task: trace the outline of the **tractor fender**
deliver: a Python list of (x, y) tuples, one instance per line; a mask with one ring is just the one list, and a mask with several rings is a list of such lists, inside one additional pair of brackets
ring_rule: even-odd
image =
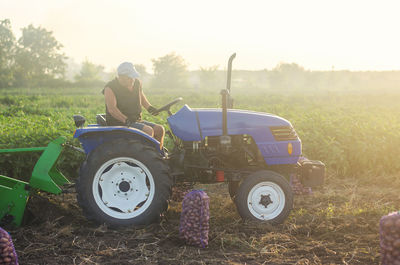
[(162, 156), (164, 155), (164, 151), (160, 147), (160, 142), (154, 138), (140, 130), (133, 128), (126, 127), (120, 126), (115, 126), (99, 127), (92, 126), (84, 128), (80, 128), (76, 130), (73, 136), (74, 138), (78, 138), (87, 156), (91, 152), (98, 147), (106, 142), (121, 138), (132, 139), (139, 140), (145, 144), (155, 147), (155, 149), (159, 151)]

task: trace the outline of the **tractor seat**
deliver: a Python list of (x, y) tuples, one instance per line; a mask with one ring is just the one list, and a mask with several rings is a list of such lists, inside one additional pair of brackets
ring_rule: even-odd
[(106, 114), (97, 114), (96, 117), (97, 124), (101, 126), (107, 126), (106, 118)]

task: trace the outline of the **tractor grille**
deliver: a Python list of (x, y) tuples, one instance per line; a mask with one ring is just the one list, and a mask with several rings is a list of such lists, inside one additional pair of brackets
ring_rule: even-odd
[(273, 127), (269, 127), (271, 131), (271, 132), (274, 137), (276, 141), (284, 141), (297, 140), (298, 138), (298, 137), (294, 129), (290, 126), (271, 126)]

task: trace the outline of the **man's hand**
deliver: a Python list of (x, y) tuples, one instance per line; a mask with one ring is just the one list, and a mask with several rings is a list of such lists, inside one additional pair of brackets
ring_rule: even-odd
[(153, 115), (157, 115), (158, 113), (157, 114), (157, 109), (154, 107), (150, 105), (147, 109), (148, 112)]
[(128, 127), (133, 127), (133, 124), (136, 123), (131, 121), (127, 118), (125, 121), (125, 125)]

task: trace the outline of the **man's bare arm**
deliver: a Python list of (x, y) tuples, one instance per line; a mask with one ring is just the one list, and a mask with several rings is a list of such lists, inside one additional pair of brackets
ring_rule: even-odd
[(142, 84), (139, 80), (140, 84), (140, 90), (141, 104), (147, 111), (148, 109), (151, 105), (150, 103), (144, 94), (142, 88)]
[(147, 110), (151, 105), (150, 103), (144, 94), (142, 90), (141, 92), (141, 102), (143, 107)]
[(117, 107), (117, 101), (115, 96), (111, 88), (107, 87), (106, 87), (104, 92), (105, 98), (105, 102), (108, 110), (111, 115), (115, 118), (123, 123), (125, 123), (125, 122), (127, 118)]

